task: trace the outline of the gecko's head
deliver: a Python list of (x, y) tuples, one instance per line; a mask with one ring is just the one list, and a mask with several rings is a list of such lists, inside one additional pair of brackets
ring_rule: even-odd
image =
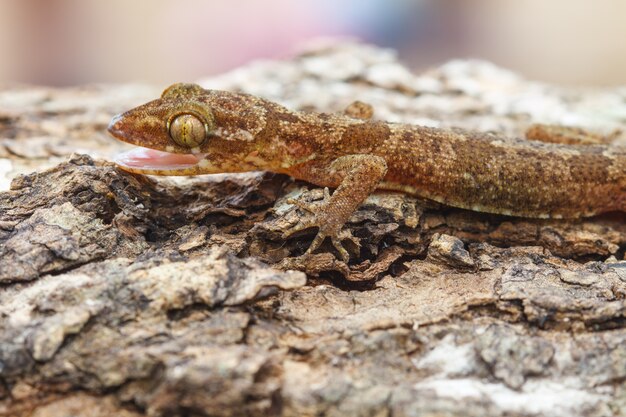
[(160, 98), (115, 116), (108, 125), (108, 130), (115, 138), (140, 147), (120, 155), (114, 161), (125, 170), (140, 173), (160, 175), (187, 175), (203, 173), (236, 171), (236, 165), (232, 162), (237, 158), (244, 158), (255, 151), (255, 138), (265, 126), (265, 109), (260, 100), (248, 95), (218, 91), (205, 90), (195, 84), (174, 84), (166, 89)]

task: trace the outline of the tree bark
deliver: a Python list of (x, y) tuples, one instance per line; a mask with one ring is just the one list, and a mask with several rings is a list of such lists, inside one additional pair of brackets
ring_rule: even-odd
[[(458, 210), (399, 194), (378, 193), (369, 197), (346, 225), (352, 236), (343, 240), (352, 257), (350, 264), (340, 261), (330, 244), (311, 257), (302, 257), (315, 231), (284, 240), (280, 236), (304, 214), (286, 202), (291, 197), (320, 198), (322, 190), (278, 174), (258, 173), (175, 179), (151, 178), (124, 173), (107, 160), (124, 146), (103, 133), (110, 116), (159, 95), (156, 88), (130, 85), (62, 89), (15, 87), (0, 92), (0, 186), (6, 190), (0, 194), (0, 416), (237, 416), (241, 415), (480, 416), (593, 416), (626, 415), (626, 214), (618, 213), (572, 221), (520, 219)], [(626, 129), (626, 93), (622, 90), (572, 90), (531, 82), (482, 61), (454, 61), (423, 74), (414, 74), (398, 63), (392, 52), (363, 45), (341, 43), (316, 48), (287, 61), (253, 64), (201, 83), (206, 87), (247, 91), (295, 108), (338, 112), (357, 99), (372, 105), (377, 119), (484, 130), (519, 136), (532, 122), (575, 123), (603, 134)], [(625, 135), (615, 134), (614, 146), (626, 145)]]

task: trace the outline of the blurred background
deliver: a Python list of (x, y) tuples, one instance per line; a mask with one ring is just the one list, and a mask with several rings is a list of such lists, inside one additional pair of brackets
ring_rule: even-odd
[(0, 0), (0, 84), (28, 83), (59, 86), (98, 82), (122, 82), (135, 81), (165, 84), (182, 80), (193, 80), (228, 70), (254, 59), (286, 57), (298, 50), (298, 46), (320, 37), (350, 37), (397, 49), (402, 60), (411, 68), (419, 71), (454, 58), (482, 58), (518, 72), (529, 78), (566, 85), (604, 86), (626, 84), (626, 0), (471, 0), (113, 0)]

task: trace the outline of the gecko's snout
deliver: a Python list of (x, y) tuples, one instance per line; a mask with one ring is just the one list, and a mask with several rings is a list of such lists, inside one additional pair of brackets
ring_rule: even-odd
[(124, 136), (123, 135), (122, 125), (123, 123), (123, 115), (121, 114), (116, 114), (111, 120), (107, 128), (107, 131), (114, 136), (119, 138)]

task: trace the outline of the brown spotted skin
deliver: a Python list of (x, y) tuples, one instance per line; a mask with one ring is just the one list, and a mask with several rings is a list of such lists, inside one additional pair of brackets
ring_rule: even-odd
[[(284, 173), (320, 186), (338, 188), (315, 216), (317, 225), (325, 236), (334, 237), (358, 205), (376, 188), (400, 191), (424, 197), (453, 206), (477, 211), (534, 218), (576, 218), (611, 211), (626, 211), (626, 149), (601, 145), (569, 145), (505, 138), (491, 134), (433, 128), (368, 120), (372, 113), (366, 107), (354, 112), (354, 104), (346, 115), (297, 112), (268, 101), (245, 94), (208, 90), (192, 84), (175, 84), (167, 89), (161, 98), (117, 116), (108, 128), (116, 138), (140, 146), (177, 153), (206, 153), (206, 160), (194, 167), (181, 170), (151, 170), (132, 169), (132, 171), (160, 175), (185, 175), (262, 170)], [(168, 135), (166, 123), (172, 116), (186, 112), (199, 114), (211, 123), (211, 135), (199, 148), (191, 150), (176, 145)], [(321, 223), (332, 225), (325, 230)]]

